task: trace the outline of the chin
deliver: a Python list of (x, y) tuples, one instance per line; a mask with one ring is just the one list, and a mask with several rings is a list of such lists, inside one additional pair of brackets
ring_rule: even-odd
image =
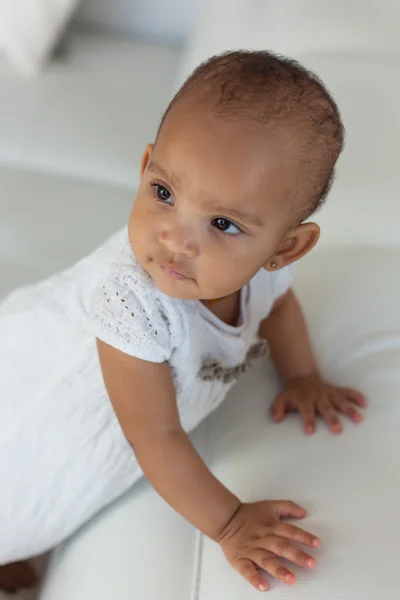
[(151, 273), (150, 274), (153, 280), (158, 289), (164, 294), (172, 298), (184, 300), (197, 300), (198, 298), (197, 290), (195, 288), (195, 283), (193, 280), (185, 281), (170, 281), (165, 279), (165, 277), (153, 277)]
[(198, 296), (192, 293), (188, 290), (183, 289), (179, 289), (179, 286), (159, 285), (156, 284), (159, 290), (164, 294), (172, 298), (183, 300), (198, 300)]

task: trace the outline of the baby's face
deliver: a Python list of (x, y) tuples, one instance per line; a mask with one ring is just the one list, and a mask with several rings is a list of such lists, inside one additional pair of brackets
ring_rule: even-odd
[(129, 235), (132, 248), (140, 264), (149, 274), (162, 292), (174, 298), (203, 300), (224, 297), (242, 288), (271, 258), (283, 242), (290, 228), (291, 212), (287, 197), (293, 186), (293, 152), (281, 137), (260, 135), (260, 125), (234, 123), (220, 120), (215, 117), (188, 112), (182, 116), (177, 110), (171, 113), (163, 126), (155, 146), (148, 147), (143, 158), (141, 183), (129, 222)]

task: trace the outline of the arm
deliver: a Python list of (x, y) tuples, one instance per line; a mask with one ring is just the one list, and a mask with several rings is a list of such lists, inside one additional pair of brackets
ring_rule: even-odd
[(123, 431), (134, 451), (137, 459), (148, 480), (160, 495), (176, 510), (196, 527), (212, 539), (217, 539), (240, 505), (240, 500), (215, 478), (201, 459), (180, 424), (173, 383), (167, 363), (160, 364), (143, 361), (127, 355), (98, 340), (98, 351), (105, 384), (114, 409)]
[(151, 363), (131, 357), (98, 340), (98, 351), (104, 379), (110, 398), (124, 433), (134, 450), (137, 459), (145, 474), (158, 493), (176, 510), (202, 532), (219, 543), (231, 565), (259, 590), (265, 591), (269, 587), (257, 569), (256, 564), (290, 586), (295, 580), (294, 574), (281, 564), (278, 555), (307, 568), (315, 567), (315, 560), (307, 553), (296, 546), (295, 541), (316, 548), (320, 542), (315, 536), (294, 526), (281, 523), (282, 518), (303, 518), (307, 513), (294, 503), (286, 501), (265, 501), (247, 504), (243, 503), (214, 477), (198, 455), (181, 426), (175, 396), (175, 392), (168, 365)]
[(260, 325), (260, 336), (268, 341), (270, 347), (272, 359), (283, 382), (299, 377), (308, 376), (318, 376), (318, 367), (312, 349), (304, 317), (299, 303), (293, 291), (289, 290), (284, 296), (277, 300), (270, 315)]
[(299, 303), (293, 291), (289, 290), (283, 297), (278, 300), (269, 316), (260, 325), (260, 336), (268, 340), (271, 352), (271, 357), (284, 384), (284, 389), (273, 402), (272, 413), (275, 422), (283, 421), (286, 412), (295, 410), (299, 412), (303, 420), (305, 433), (311, 434), (315, 431), (316, 421), (316, 416), (320, 415), (326, 422), (333, 433), (339, 433), (343, 430), (337, 413), (341, 412), (355, 422), (361, 422), (362, 416), (355, 407), (366, 407), (365, 398), (358, 392), (351, 389), (337, 387), (324, 382), (319, 372), (316, 360), (313, 353), (304, 317)]

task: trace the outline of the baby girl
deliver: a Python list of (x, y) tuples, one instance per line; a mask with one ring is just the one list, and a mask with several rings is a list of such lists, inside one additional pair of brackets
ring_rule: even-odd
[(10, 590), (30, 581), (30, 570), (24, 561), (55, 547), (105, 506), (128, 490), (143, 474), (162, 497), (198, 529), (219, 544), (230, 564), (261, 592), (269, 587), (259, 569), (291, 585), (296, 577), (281, 559), (312, 569), (316, 561), (303, 547), (318, 548), (320, 539), (282, 519), (304, 517), (307, 512), (291, 501), (244, 502), (215, 478), (194, 449), (187, 433), (216, 408), (249, 365), (268, 351), (281, 378), (283, 389), (272, 405), (272, 418), (279, 423), (288, 411), (299, 411), (306, 434), (314, 431), (318, 414), (334, 434), (341, 432), (340, 412), (356, 422), (363, 419), (357, 409), (366, 405), (360, 393), (328, 384), (320, 375), (299, 303), (291, 288), (292, 264), (310, 252), (319, 239), (319, 227), (307, 219), (320, 207), (332, 184), (334, 167), (343, 146), (344, 132), (337, 106), (319, 79), (298, 63), (267, 52), (236, 51), (212, 58), (198, 67), (176, 95), (164, 115), (155, 142), (145, 149), (141, 165), (141, 181), (127, 226), (71, 268), (34, 285), (14, 291), (0, 303), (0, 471), (1, 477), (0, 534), (0, 585)]

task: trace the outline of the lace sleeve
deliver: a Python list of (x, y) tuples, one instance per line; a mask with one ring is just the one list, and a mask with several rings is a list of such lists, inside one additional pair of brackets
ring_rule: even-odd
[(90, 319), (94, 335), (101, 340), (127, 354), (151, 362), (159, 363), (170, 360), (172, 351), (167, 317), (163, 314), (161, 305), (154, 290), (146, 279), (146, 275), (131, 273), (122, 277), (117, 275), (106, 277), (97, 287), (92, 298), (90, 314)]

